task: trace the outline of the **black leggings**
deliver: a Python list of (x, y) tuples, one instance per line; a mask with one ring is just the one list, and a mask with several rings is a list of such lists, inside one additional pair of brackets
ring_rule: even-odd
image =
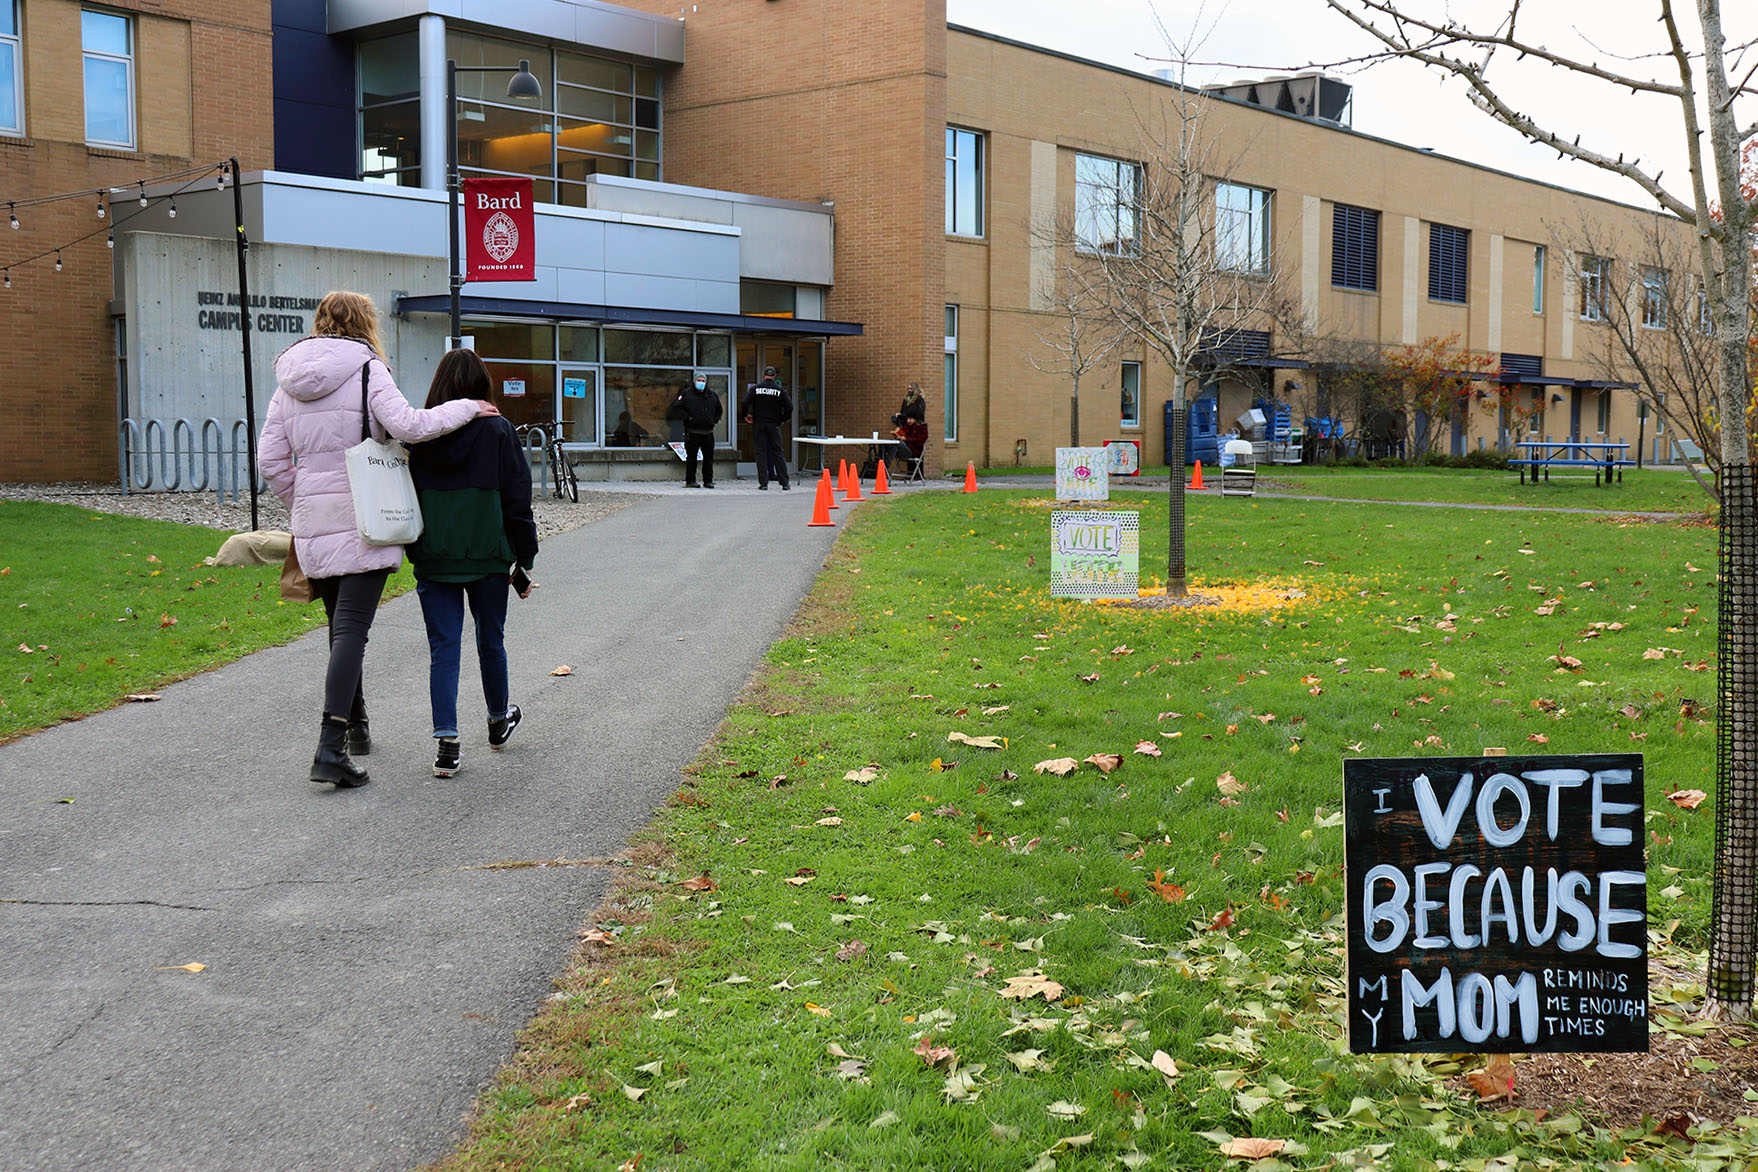
[(371, 625), (390, 570), (378, 570), (311, 580), (314, 590), (322, 601), (328, 617), (330, 657), (325, 677), (323, 712), (326, 716), (346, 716), (352, 719), (363, 719), (365, 715), (363, 692), (363, 661)]

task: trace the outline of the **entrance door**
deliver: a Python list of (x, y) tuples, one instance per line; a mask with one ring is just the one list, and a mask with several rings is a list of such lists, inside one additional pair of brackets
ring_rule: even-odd
[[(794, 362), (795, 348), (792, 342), (758, 338), (740, 341), (737, 346), (735, 386), (728, 407), (729, 413), (736, 413), (746, 393), (760, 378), (765, 366), (773, 366), (777, 372), (777, 380), (795, 401), (797, 418), (799, 393)], [(754, 430), (745, 424), (740, 414), (737, 433), (740, 462), (755, 464)], [(795, 424), (790, 420), (781, 425), (784, 453), (790, 450)]]

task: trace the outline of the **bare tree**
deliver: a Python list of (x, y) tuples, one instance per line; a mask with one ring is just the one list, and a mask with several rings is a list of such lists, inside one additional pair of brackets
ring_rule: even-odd
[(1609, 259), (1619, 252), (1611, 234), (1591, 224), (1564, 242), (1566, 263), (1580, 297), (1583, 316), (1603, 323), (1603, 344), (1591, 358), (1608, 381), (1631, 382), (1639, 399), (1653, 415), (1702, 451), (1704, 468), (1689, 464), (1689, 474), (1717, 501), (1721, 462), (1717, 406), (1719, 351), (1705, 283), (1695, 271), (1694, 258), (1658, 224), (1643, 242), (1641, 254), (1620, 264)]
[(1183, 83), (1198, 38), (1178, 40), (1161, 27), (1171, 52), (1171, 85), (1154, 108), (1136, 111), (1141, 137), (1141, 164), (1104, 160), (1078, 161), (1073, 248), (1078, 263), (1087, 263), (1117, 324), (1165, 361), (1171, 372), (1173, 412), (1169, 486), (1168, 595), (1187, 595), (1184, 486), (1185, 430), (1191, 379), (1222, 373), (1230, 341), (1246, 329), (1268, 327), (1275, 289), (1268, 238), (1255, 239), (1253, 225), (1264, 221), (1217, 213), (1217, 188), (1232, 171), (1232, 161), (1218, 158), (1219, 138), (1206, 132), (1205, 115), (1210, 99)]
[(1051, 251), (1070, 257), (1068, 262), (1057, 266), (1053, 276), (1054, 289), (1047, 292), (1052, 324), (1032, 328), (1037, 339), (1051, 352), (1051, 356), (1027, 355), (1028, 364), (1040, 372), (1068, 376), (1070, 387), (1070, 447), (1080, 447), (1079, 400), (1081, 378), (1104, 365), (1124, 337), (1106, 300), (1104, 285), (1095, 281), (1092, 266), (1080, 263), (1077, 252), (1067, 246), (1075, 242), (1072, 223), (1059, 223), (1038, 231)]
[[(1678, 0), (1656, 0), (1659, 32), (1651, 54), (1627, 59), (1596, 51), (1589, 57), (1551, 49), (1521, 31), (1524, 0), (1503, 0), (1498, 22), (1470, 25), (1454, 20), (1441, 0), (1325, 0), (1328, 5), (1378, 42), (1374, 57), (1410, 59), (1463, 80), (1475, 107), (1533, 141), (1628, 180), (1693, 229), (1715, 334), (1721, 510), (1717, 740), (1718, 800), (1707, 1013), (1742, 1018), (1751, 1016), (1758, 948), (1758, 686), (1752, 675), (1758, 660), (1758, 513), (1748, 435), (1752, 291), (1751, 236), (1758, 207), (1741, 184), (1742, 145), (1758, 135), (1756, 65), (1747, 66), (1758, 44), (1728, 45), (1722, 0), (1696, 0), (1696, 28), (1683, 25)], [(1609, 147), (1590, 147), (1559, 129), (1569, 109), (1529, 113), (1512, 105), (1503, 88), (1503, 73), (1522, 62), (1631, 93), (1652, 95), (1676, 103), (1688, 168), (1688, 197), (1663, 184), (1661, 173)], [(1659, 62), (1653, 76), (1641, 70), (1642, 61)]]

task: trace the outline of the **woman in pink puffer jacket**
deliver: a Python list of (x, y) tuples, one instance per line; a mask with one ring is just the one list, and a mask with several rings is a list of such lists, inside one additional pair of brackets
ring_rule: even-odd
[(371, 546), (359, 539), (344, 453), (363, 439), (362, 370), (366, 367), (373, 436), (417, 442), (452, 432), (479, 415), (499, 414), (492, 403), (458, 399), (430, 410), (414, 408), (398, 389), (382, 356), (376, 307), (368, 296), (336, 291), (324, 297), (315, 311), (313, 335), (289, 347), (275, 361), (278, 386), (268, 409), (259, 444), (258, 463), (262, 476), (290, 509), (297, 561), (323, 602), (329, 622), (330, 657), (324, 685), (323, 722), (310, 780), (350, 788), (370, 780), (349, 754), (363, 755), (371, 749), (361, 679), (368, 633), (388, 575), (402, 563), (402, 546)]

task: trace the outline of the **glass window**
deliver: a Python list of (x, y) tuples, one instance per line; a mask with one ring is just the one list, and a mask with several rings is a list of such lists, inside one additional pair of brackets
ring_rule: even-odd
[(1332, 284), (1337, 287), (1377, 292), (1377, 274), (1380, 213), (1376, 210), (1335, 203), (1333, 213)]
[(555, 420), (556, 400), (555, 366), (553, 361), (520, 362), (486, 361), (485, 365), (490, 377), (491, 399), (514, 426), (532, 424), (547, 426)]
[(1544, 313), (1545, 266), (1547, 257), (1546, 246), (1538, 245), (1533, 248), (1532, 309), (1535, 314)]
[(740, 314), (783, 318), (795, 318), (797, 311), (797, 289), (794, 285), (761, 281), (747, 280), (740, 283)]
[(1223, 270), (1266, 275), (1270, 268), (1270, 191), (1227, 182), (1217, 182), (1216, 189), (1215, 253), (1217, 267)]
[(1464, 304), (1468, 299), (1469, 277), (1469, 230), (1436, 223), (1430, 223), (1428, 295), (1433, 300)]
[(132, 149), (135, 144), (134, 109), (134, 63), (132, 53), (132, 24), (127, 16), (85, 9), (82, 13), (82, 44), (84, 56), (84, 97), (86, 140), (92, 144)]
[(1087, 251), (1116, 254), (1133, 251), (1139, 239), (1140, 169), (1137, 164), (1116, 159), (1076, 154), (1075, 222), (1078, 246)]
[(701, 367), (730, 367), (732, 363), (732, 341), (730, 335), (701, 334), (697, 336), (697, 365)]
[(1641, 323), (1645, 328), (1664, 329), (1668, 324), (1669, 278), (1666, 269), (1650, 266), (1642, 266), (1642, 298)]
[(945, 234), (975, 237), (983, 236), (984, 170), (983, 135), (975, 131), (947, 126), (945, 133)]
[[(586, 202), (585, 180), (595, 175), (661, 179), (660, 78), (657, 71), (606, 58), (552, 50), (544, 46), (448, 28), (445, 52), (462, 67), (485, 67), (488, 71), (457, 74), (459, 163), (462, 174), (530, 176), (537, 180), (534, 193), (538, 201), (583, 206)], [(419, 50), (417, 34), (406, 33), (362, 42), (358, 49), (362, 179), (418, 185), (421, 152), (419, 108)], [(543, 93), (532, 99), (508, 98), (505, 88), (519, 60), (528, 60)]]
[(945, 311), (944, 367), (943, 374), (944, 398), (944, 440), (954, 443), (957, 439), (957, 416), (958, 398), (957, 375), (958, 311), (957, 305), (946, 305)]
[(550, 325), (510, 322), (466, 322), (462, 326), (463, 333), (474, 337), (475, 352), (483, 359), (532, 359), (542, 361), (553, 361), (555, 357), (555, 327)]
[(1121, 402), (1120, 425), (1124, 427), (1140, 427), (1140, 389), (1141, 363), (1125, 362), (1121, 366)]
[(362, 42), (357, 47), (361, 106), (370, 106), (392, 101), (418, 99), (420, 85), (417, 34), (411, 32)]
[(1609, 259), (1588, 254), (1579, 254), (1580, 296), (1579, 315), (1583, 320), (1602, 321), (1607, 317), (1611, 263)]
[[(687, 332), (668, 332), (652, 330), (604, 329), (603, 334), (605, 362), (635, 365), (671, 365), (690, 367), (693, 363), (693, 335)], [(687, 371), (673, 392), (689, 380)]]
[(409, 186), (420, 186), (420, 136), (419, 107), (417, 102), (400, 102), (361, 110), (362, 157), (362, 178)]
[(1611, 391), (1607, 389), (1602, 389), (1597, 397), (1596, 412), (1596, 429), (1598, 434), (1604, 435), (1608, 432), (1611, 400)]
[(0, 0), (0, 134), (23, 135), (22, 65), (22, 45), (17, 0)]
[(563, 362), (598, 362), (598, 339), (599, 333), (596, 328), (575, 326), (560, 326), (559, 331), (559, 356)]
[[(666, 411), (679, 392), (692, 380), (693, 370), (688, 366), (677, 368), (606, 366), (604, 370), (604, 411), (607, 447), (661, 447), (672, 439), (673, 423), (665, 418)], [(725, 398), (726, 376), (720, 375), (709, 384), (723, 399), (723, 417), (716, 429), (717, 441), (724, 442), (726, 433)], [(611, 334), (622, 332), (606, 330), (607, 350)]]

